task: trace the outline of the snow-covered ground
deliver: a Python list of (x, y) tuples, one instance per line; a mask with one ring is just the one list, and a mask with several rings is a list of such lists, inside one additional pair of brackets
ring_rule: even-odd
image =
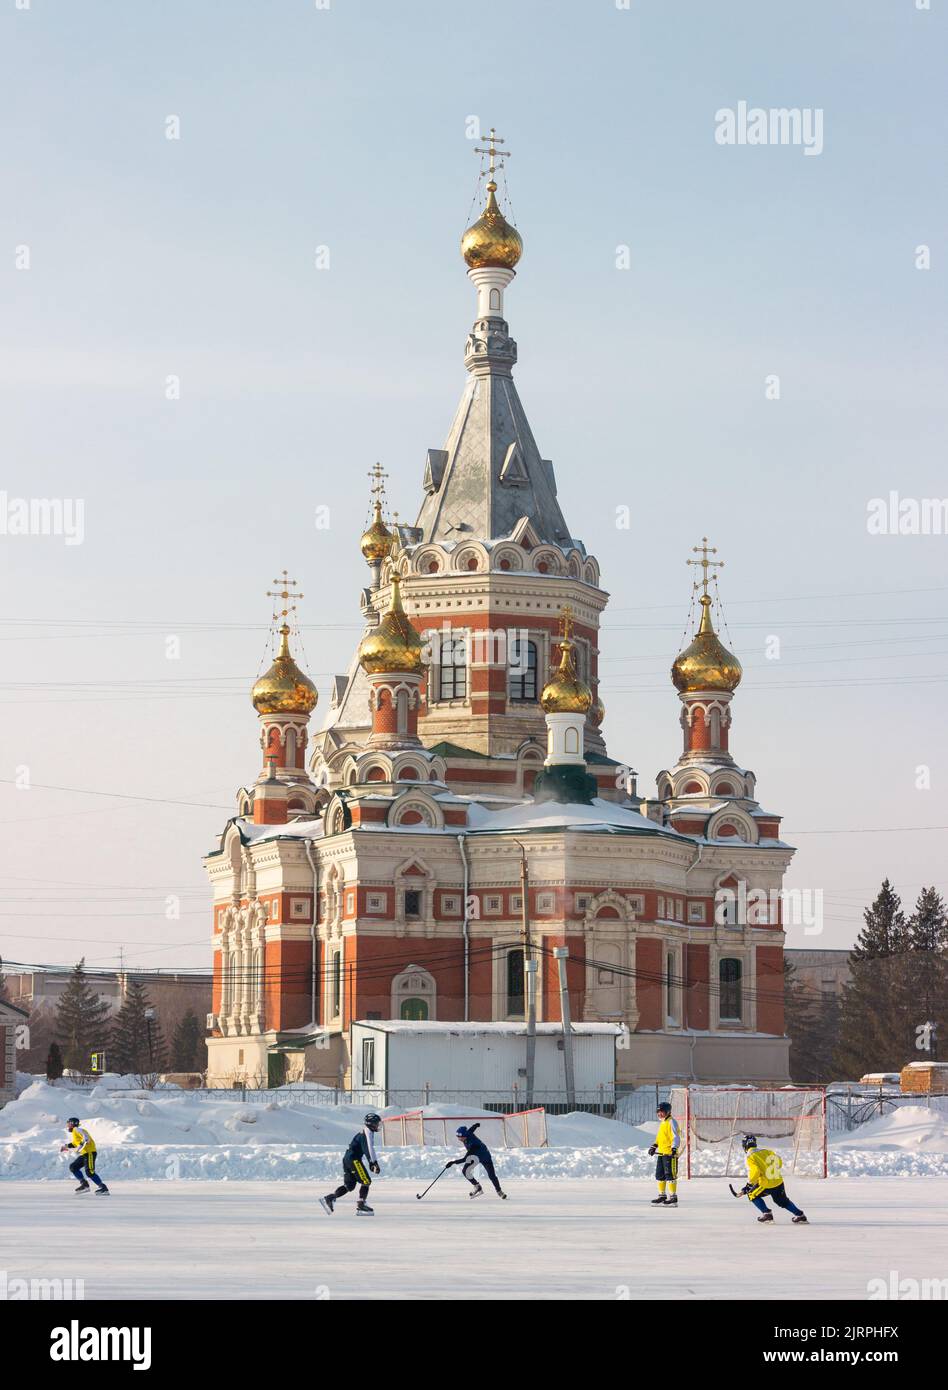
[[(107, 1183), (137, 1179), (193, 1179), (329, 1181), (338, 1175), (341, 1152), (361, 1124), (365, 1106), (302, 1105), (289, 1088), (252, 1102), (173, 1089), (120, 1095), (111, 1079), (87, 1091), (37, 1080), (27, 1085), (18, 1098), (0, 1111), (0, 1179), (56, 1180), (66, 1177), (67, 1158), (59, 1153), (66, 1118), (75, 1112), (92, 1133), (99, 1149), (99, 1168)], [(651, 1178), (655, 1162), (646, 1154), (655, 1126), (633, 1127), (594, 1115), (548, 1116), (549, 1148), (502, 1150), (504, 1170), (510, 1179)], [(922, 1106), (907, 1106), (832, 1142), (830, 1176), (865, 1177), (878, 1176), (948, 1177), (948, 1117)], [(416, 1179), (435, 1170), (457, 1148), (386, 1148), (383, 1161), (388, 1177)], [(428, 1107), (428, 1114), (470, 1115), (471, 1108)]]
[(723, 1181), (683, 1182), (681, 1206), (673, 1212), (650, 1207), (653, 1183), (605, 1178), (534, 1182), (503, 1176), (510, 1200), (501, 1203), (491, 1192), (472, 1203), (465, 1183), (452, 1171), (419, 1203), (417, 1182), (383, 1177), (372, 1185), (373, 1218), (357, 1217), (350, 1197), (328, 1218), (315, 1203), (325, 1184), (278, 1182), (116, 1182), (113, 1197), (74, 1196), (69, 1183), (0, 1182), (0, 1266), (8, 1279), (83, 1279), (85, 1298), (514, 1299), (788, 1300), (868, 1299), (871, 1280), (941, 1280), (948, 1277), (948, 1178), (809, 1181), (792, 1184), (790, 1193), (807, 1209), (812, 1225), (794, 1227), (781, 1212), (772, 1226), (759, 1226), (748, 1202), (732, 1200)]
[[(0, 1179), (54, 1180), (66, 1176), (67, 1157), (59, 1155), (66, 1117), (76, 1112), (93, 1134), (100, 1152), (99, 1167), (106, 1181), (137, 1179), (194, 1179), (327, 1181), (338, 1173), (341, 1152), (361, 1124), (364, 1106), (300, 1104), (290, 1087), (250, 1103), (175, 1089), (118, 1094), (115, 1080), (108, 1079), (89, 1091), (35, 1080), (0, 1112)], [(548, 1116), (549, 1148), (503, 1150), (504, 1169), (510, 1178), (650, 1178), (655, 1164), (646, 1152), (655, 1126), (633, 1127), (594, 1115)], [(830, 1176), (865, 1177), (884, 1176), (948, 1177), (948, 1117), (923, 1106), (906, 1106), (831, 1143)], [(421, 1178), (458, 1150), (429, 1147), (385, 1149), (385, 1170), (390, 1177)], [(470, 1107), (432, 1106), (425, 1113), (442, 1115), (471, 1114)]]

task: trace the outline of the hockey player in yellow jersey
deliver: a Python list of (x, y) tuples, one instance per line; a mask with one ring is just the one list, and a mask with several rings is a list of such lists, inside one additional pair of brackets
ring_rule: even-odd
[(653, 1206), (678, 1207), (677, 1191), (678, 1157), (680, 1146), (680, 1135), (678, 1123), (672, 1116), (672, 1106), (667, 1102), (661, 1102), (657, 1109), (659, 1124), (655, 1140), (648, 1150), (650, 1156), (656, 1156), (656, 1177), (659, 1189), (659, 1196), (651, 1201)]
[(77, 1157), (69, 1166), (70, 1170), (79, 1183), (75, 1191), (80, 1194), (89, 1190), (89, 1178), (95, 1186), (97, 1195), (109, 1195), (109, 1189), (96, 1172), (96, 1161), (97, 1151), (95, 1143), (89, 1131), (81, 1125), (77, 1117), (71, 1117), (67, 1121), (68, 1142), (60, 1147), (62, 1153), (71, 1147), (77, 1149)]
[(772, 1150), (758, 1147), (755, 1135), (746, 1134), (742, 1141), (748, 1169), (748, 1181), (737, 1196), (746, 1196), (762, 1214), (757, 1218), (760, 1223), (773, 1223), (774, 1216), (764, 1198), (769, 1197), (775, 1205), (791, 1213), (793, 1224), (808, 1224), (806, 1216), (787, 1196), (782, 1175), (782, 1159)]

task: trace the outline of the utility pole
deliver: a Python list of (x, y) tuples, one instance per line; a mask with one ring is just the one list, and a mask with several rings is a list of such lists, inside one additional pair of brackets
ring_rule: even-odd
[(521, 852), (521, 885), (523, 950), (527, 997), (526, 1091), (525, 1109), (531, 1109), (533, 1104), (535, 1073), (536, 1036), (536, 985), (537, 963), (533, 958), (529, 914), (529, 877), (525, 847), (518, 841)]
[(572, 1034), (566, 963), (569, 950), (565, 947), (554, 947), (553, 955), (557, 962), (559, 981), (563, 1038), (565, 1076), (568, 1106), (570, 1111), (574, 1111), (576, 1107), (574, 1067), (572, 1047)]

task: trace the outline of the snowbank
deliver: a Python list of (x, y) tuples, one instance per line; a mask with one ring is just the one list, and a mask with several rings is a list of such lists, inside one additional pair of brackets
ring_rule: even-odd
[[(121, 1094), (113, 1077), (89, 1089), (34, 1080), (0, 1112), (0, 1179), (52, 1180), (66, 1176), (67, 1157), (59, 1154), (67, 1117), (76, 1113), (95, 1136), (105, 1179), (329, 1180), (338, 1174), (342, 1151), (362, 1122), (365, 1105), (307, 1105), (294, 1098), (293, 1088), (285, 1088), (250, 1103), (226, 1096), (168, 1089)], [(600, 1177), (645, 1178), (653, 1175), (654, 1161), (647, 1154), (655, 1126), (632, 1127), (594, 1114), (577, 1113), (548, 1117), (548, 1149), (501, 1149), (494, 1145), (500, 1169), (506, 1178), (542, 1179)], [(832, 1143), (830, 1174), (860, 1177), (883, 1175), (948, 1176), (948, 1118), (922, 1106), (908, 1106)], [(458, 1147), (386, 1148), (380, 1155), (385, 1175), (417, 1179), (433, 1176)], [(452, 1117), (482, 1113), (471, 1107), (440, 1105), (426, 1108), (425, 1114)], [(385, 1114), (401, 1113), (395, 1106)]]
[(931, 1154), (948, 1154), (948, 1115), (925, 1105), (904, 1105), (860, 1126), (857, 1130), (833, 1140), (833, 1151), (855, 1147), (879, 1151), (908, 1152)]

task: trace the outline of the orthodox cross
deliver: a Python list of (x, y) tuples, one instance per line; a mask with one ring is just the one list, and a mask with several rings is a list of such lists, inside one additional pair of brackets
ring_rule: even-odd
[[(272, 615), (275, 622), (281, 617), (285, 620), (290, 612), (295, 612), (295, 605), (297, 600), (305, 596), (296, 590), (297, 580), (288, 578), (288, 573), (285, 569), (282, 574), (282, 579), (278, 578), (271, 582), (283, 586), (275, 591), (267, 591), (267, 596), (282, 599), (284, 606), (281, 611)], [(289, 600), (293, 600), (291, 605)]]
[(567, 604), (562, 608), (561, 619), (561, 637), (567, 641), (571, 639), (573, 630), (573, 611), (571, 605)]
[[(693, 551), (702, 557), (697, 560), (689, 559), (686, 563), (693, 566), (700, 566), (703, 572), (700, 581), (703, 587), (704, 596), (708, 594), (709, 570), (724, 567), (724, 562), (709, 560), (709, 555), (717, 554), (717, 548), (707, 546), (708, 537), (703, 537), (701, 546), (693, 546)], [(697, 588), (697, 581), (694, 587)]]
[(509, 157), (510, 151), (495, 148), (498, 143), (503, 144), (503, 137), (496, 135), (495, 128), (491, 127), (487, 140), (488, 148), (475, 147), (475, 153), (489, 156), (489, 173), (492, 178), (495, 171), (495, 156)]
[(381, 502), (384, 495), (385, 486), (384, 480), (389, 476), (377, 461), (367, 476), (372, 480), (371, 494), (374, 499)]

